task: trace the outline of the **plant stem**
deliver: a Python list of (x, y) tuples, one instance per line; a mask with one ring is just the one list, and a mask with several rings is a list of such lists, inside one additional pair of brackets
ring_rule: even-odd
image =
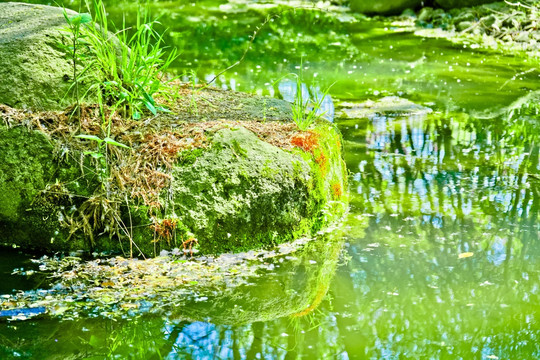
[(81, 113), (79, 95), (79, 85), (77, 75), (77, 45), (79, 33), (79, 27), (75, 26), (74, 30), (73, 43), (73, 58), (72, 56), (73, 64), (73, 77), (75, 84), (75, 94), (76, 106), (77, 116), (79, 124), (79, 132), (81, 128)]

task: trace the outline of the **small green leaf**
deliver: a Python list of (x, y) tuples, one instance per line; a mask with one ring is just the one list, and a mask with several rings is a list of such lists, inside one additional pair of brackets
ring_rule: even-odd
[(139, 120), (141, 119), (141, 115), (140, 112), (134, 112), (133, 115), (133, 119), (135, 120)]
[(124, 144), (117, 142), (114, 140), (108, 137), (107, 136), (104, 140), (107, 144), (116, 146), (124, 148), (130, 149), (130, 147)]
[(80, 14), (78, 15), (74, 15), (76, 16), (69, 17), (68, 23), (76, 27), (77, 27), (81, 24), (82, 18)]
[(84, 155), (89, 155), (95, 159), (99, 159), (103, 157), (104, 155), (100, 153), (93, 151), (86, 151), (85, 150)]
[(139, 86), (139, 87), (142, 92), (143, 96), (146, 101), (147, 102), (151, 103), (154, 107), (155, 106), (155, 102), (152, 96), (146, 92), (142, 86)]
[(144, 100), (144, 104), (153, 115), (156, 115), (157, 113), (157, 111), (155, 107), (151, 102), (145, 101)]
[(158, 106), (155, 108), (159, 111), (166, 113), (171, 113), (171, 111), (167, 108), (162, 106)]
[(75, 137), (83, 139), (91, 140), (95, 141), (99, 143), (103, 142), (103, 139), (100, 138), (94, 135), (90, 135), (80, 134), (81, 135), (76, 135)]
[(68, 24), (71, 24), (70, 18), (69, 18), (65, 9), (63, 9), (63, 14), (65, 19)]

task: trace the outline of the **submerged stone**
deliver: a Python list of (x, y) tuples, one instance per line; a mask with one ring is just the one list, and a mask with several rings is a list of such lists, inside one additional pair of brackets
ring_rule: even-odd
[(376, 101), (370, 100), (360, 103), (348, 102), (343, 102), (339, 104), (338, 117), (351, 119), (356, 118), (370, 118), (378, 114), (381, 115), (397, 115), (401, 114), (416, 115), (423, 115), (432, 112), (432, 109), (417, 104), (409, 100), (395, 96), (388, 96), (375, 100)]

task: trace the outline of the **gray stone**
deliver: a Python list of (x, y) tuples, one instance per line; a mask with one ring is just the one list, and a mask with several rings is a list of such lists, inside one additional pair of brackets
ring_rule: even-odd
[(475, 16), (472, 12), (465, 11), (460, 13), (458, 14), (460, 15), (456, 15), (454, 19), (454, 23), (457, 23), (465, 21), (472, 22), (476, 21), (477, 20)]
[(529, 42), (530, 40), (529, 33), (525, 31), (521, 31), (514, 35), (514, 41), (519, 42)]
[(456, 25), (456, 29), (459, 31), (463, 31), (469, 29), (473, 26), (473, 23), (468, 21), (462, 21)]
[[(72, 65), (59, 44), (68, 44), (70, 34), (64, 31), (67, 25), (62, 8), (31, 4), (17, 3), (0, 3), (0, 80), (0, 103), (19, 108), (29, 108), (39, 110), (60, 109), (70, 104), (71, 99), (66, 97), (73, 80), (73, 70)], [(71, 15), (77, 14), (71, 10), (66, 10)]]
[(492, 26), (497, 22), (497, 18), (493, 15), (489, 15), (489, 16), (484, 17), (480, 20), (483, 25), (488, 28)]
[(418, 16), (418, 20), (421, 21), (426, 22), (426, 23), (431, 21), (433, 18), (433, 8), (428, 7), (424, 7), (420, 12)]

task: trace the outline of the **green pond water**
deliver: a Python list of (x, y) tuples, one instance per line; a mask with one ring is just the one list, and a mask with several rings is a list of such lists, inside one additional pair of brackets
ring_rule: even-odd
[[(293, 86), (281, 76), (302, 70), (304, 82), (315, 92), (335, 83), (329, 92), (334, 104), (325, 104), (344, 136), (345, 157), (350, 172), (351, 210), (342, 229), (320, 239), (297, 253), (274, 257), (259, 273), (242, 284), (189, 295), (181, 303), (159, 305), (159, 296), (150, 297), (146, 314), (110, 320), (96, 312), (73, 320), (39, 319), (22, 322), (0, 322), (0, 358), (47, 359), (125, 358), (153, 359), (540, 359), (540, 253), (538, 213), (540, 202), (538, 97), (534, 94), (539, 75), (536, 62), (521, 56), (505, 56), (442, 40), (421, 38), (388, 24), (365, 20), (340, 11), (325, 12), (297, 10), (285, 12), (261, 30), (244, 62), (217, 79), (217, 87), (287, 98)], [(163, 1), (152, 3), (153, 12), (169, 30), (166, 43), (183, 51), (173, 70), (186, 79), (209, 79), (241, 57), (251, 33), (275, 7), (254, 1), (203, 1), (193, 2)], [(8, 293), (40, 285), (10, 275), (12, 268), (28, 266), (26, 257), (15, 253), (0, 254), (1, 292)], [(134, 3), (113, 2), (108, 6), (112, 18), (119, 24), (124, 11), (128, 23), (133, 17)], [(78, 4), (65, 4), (77, 10)]]

